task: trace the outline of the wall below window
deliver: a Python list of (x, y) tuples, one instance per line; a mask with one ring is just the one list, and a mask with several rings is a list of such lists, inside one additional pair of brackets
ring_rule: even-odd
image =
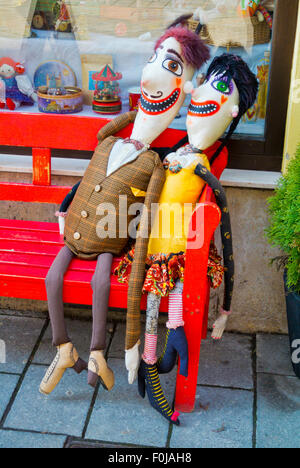
[[(226, 190), (232, 221), (234, 248), (236, 269), (235, 280), (235, 289), (233, 303), (233, 314), (229, 322), (228, 330), (246, 333), (261, 332), (286, 333), (287, 329), (285, 310), (285, 302), (282, 273), (276, 271), (275, 267), (269, 265), (270, 259), (278, 255), (278, 251), (269, 246), (264, 236), (264, 231), (267, 225), (266, 199), (274, 193), (269, 189), (260, 189), (233, 187), (226, 186)], [(55, 222), (54, 213), (57, 207), (52, 205), (0, 202), (1, 217)], [(9, 299), (0, 297), (0, 308), (17, 309), (25, 311), (46, 313), (47, 309), (46, 303)], [(0, 173), (0, 180), (20, 182), (30, 182), (31, 174)], [(222, 303), (222, 290), (217, 290), (212, 292), (210, 323), (215, 319), (218, 303)], [(63, 185), (73, 185), (79, 177), (54, 176), (53, 183)], [(81, 316), (87, 312), (81, 307), (74, 313)]]

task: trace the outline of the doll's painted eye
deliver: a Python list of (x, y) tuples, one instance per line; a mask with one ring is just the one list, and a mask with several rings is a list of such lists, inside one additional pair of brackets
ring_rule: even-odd
[(178, 76), (182, 76), (183, 70), (183, 68), (181, 64), (175, 60), (170, 59), (166, 59), (163, 63), (163, 67), (174, 74)]
[(222, 93), (227, 95), (231, 94), (232, 90), (232, 87), (227, 82), (220, 80), (215, 80), (214, 82), (213, 80), (212, 86), (213, 88)]
[(155, 61), (157, 57), (157, 53), (155, 52), (151, 57), (148, 62), (149, 63), (153, 63)]

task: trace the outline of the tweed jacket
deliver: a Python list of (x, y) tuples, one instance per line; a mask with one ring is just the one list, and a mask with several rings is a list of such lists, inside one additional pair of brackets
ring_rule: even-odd
[[(128, 113), (122, 115), (105, 126), (98, 134), (99, 143), (97, 147), (71, 205), (66, 218), (64, 239), (65, 243), (76, 256), (83, 259), (95, 259), (102, 253), (111, 253), (119, 256), (129, 241), (128, 227), (135, 215), (128, 215), (128, 210), (133, 203), (144, 203), (143, 215), (140, 224), (140, 231), (144, 234), (138, 237), (136, 243), (136, 252), (129, 284), (127, 322), (126, 349), (132, 348), (140, 338), (140, 304), (145, 271), (145, 265), (149, 235), (151, 227), (150, 217), (152, 204), (157, 203), (165, 180), (165, 172), (159, 157), (155, 152), (148, 150), (141, 153), (135, 160), (120, 167), (110, 175), (106, 175), (109, 156), (114, 145), (118, 138), (110, 135), (117, 132), (134, 120), (136, 113)], [(109, 237), (99, 236), (99, 225), (102, 219), (104, 225), (108, 220), (114, 228)], [(123, 201), (127, 198), (127, 210), (120, 204), (120, 196)], [(99, 211), (99, 207), (110, 207), (108, 211), (103, 210)]]

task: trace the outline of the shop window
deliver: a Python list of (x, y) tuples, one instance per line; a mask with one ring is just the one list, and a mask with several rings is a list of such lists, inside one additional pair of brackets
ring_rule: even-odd
[[(95, 115), (92, 106), (95, 88), (99, 85), (102, 95), (109, 92), (107, 81), (97, 82), (95, 76), (102, 80), (101, 72), (112, 77), (110, 91), (121, 100), (108, 109), (118, 111), (122, 103), (122, 113), (129, 109), (129, 91), (138, 87), (142, 69), (152, 52), (154, 43), (166, 26), (178, 16), (189, 13), (195, 14), (188, 23), (191, 29), (196, 29), (200, 21), (204, 24), (200, 34), (211, 50), (212, 57), (227, 52), (238, 54), (244, 58), (259, 79), (259, 91), (256, 103), (243, 118), (229, 147), (230, 160), (229, 167), (264, 170), (280, 170), (282, 154), (292, 58), (295, 36), (298, 0), (173, 0), (13, 0), (8, 1), (0, 0), (0, 57), (9, 57), (25, 66), (27, 75), (36, 90), (40, 87), (83, 89), (84, 105), (82, 111), (75, 102), (65, 104), (61, 107), (53, 98), (47, 102), (46, 112), (75, 112), (81, 110), (81, 115)], [(184, 129), (187, 106), (187, 102), (172, 125), (174, 129)], [(40, 112), (36, 102), (33, 106), (23, 105), (16, 109), (26, 118), (27, 112)], [(4, 101), (5, 91), (0, 81), (0, 100)], [(250, 5), (250, 15), (244, 14), (244, 8)], [(4, 108), (0, 112), (8, 112)]]

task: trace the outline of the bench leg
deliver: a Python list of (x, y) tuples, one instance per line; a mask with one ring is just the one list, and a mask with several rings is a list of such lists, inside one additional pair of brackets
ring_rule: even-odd
[(33, 164), (33, 185), (38, 185), (47, 186), (51, 185), (51, 149), (43, 148), (32, 148)]
[(202, 335), (202, 339), (205, 340), (207, 339), (208, 318), (209, 314), (209, 308), (210, 292), (210, 288), (208, 288), (206, 302), (205, 307), (203, 320)]
[(188, 377), (186, 378), (178, 374), (177, 378), (175, 402), (175, 409), (180, 412), (186, 412), (188, 413), (193, 411), (195, 406), (196, 391), (197, 385), (199, 364), (202, 332), (203, 317), (203, 313), (197, 315), (199, 316), (194, 319), (192, 315), (190, 322), (191, 322), (189, 326), (185, 327), (189, 349), (189, 364)]

